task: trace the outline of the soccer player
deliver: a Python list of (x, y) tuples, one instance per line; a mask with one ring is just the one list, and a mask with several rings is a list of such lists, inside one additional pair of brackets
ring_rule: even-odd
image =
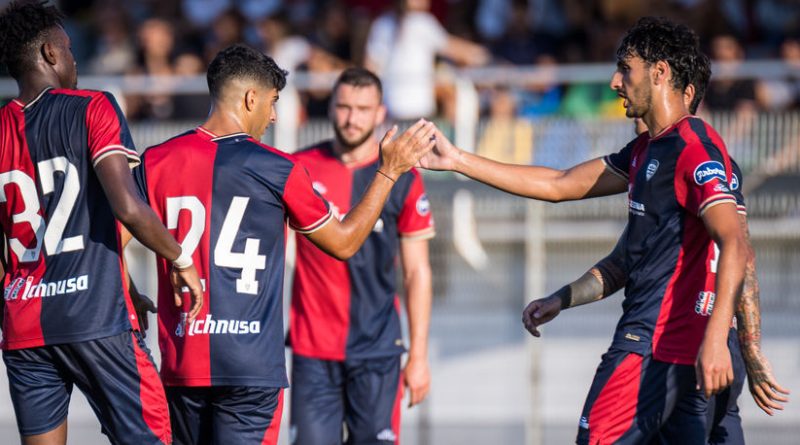
[[(195, 316), (203, 301), (199, 279), (191, 261), (146, 204), (138, 196), (129, 166), (139, 161), (125, 121), (113, 97), (109, 93), (76, 89), (77, 73), (69, 39), (62, 26), (62, 17), (55, 7), (39, 2), (12, 2), (0, 15), (0, 58), (18, 84), (19, 96), (0, 109), (0, 220), (7, 249), (4, 280), (3, 355), (19, 431), (24, 444), (66, 444), (68, 407), (73, 386), (77, 386), (86, 396), (110, 441), (115, 444), (143, 444), (172, 443), (165, 393), (142, 336), (124, 278), (118, 227), (116, 219), (144, 244), (164, 258), (176, 286), (188, 286), (195, 300), (189, 317)], [(173, 294), (178, 304), (182, 293)]]
[[(289, 338), (293, 351), (291, 421), (294, 444), (342, 444), (343, 424), (347, 425), (348, 443), (398, 443), (400, 411), (404, 383), (410, 390), (410, 406), (420, 403), (428, 393), (430, 378), (427, 357), (427, 340), (432, 296), (428, 241), (434, 234), (433, 222), (421, 175), (414, 169), (400, 177), (366, 243), (353, 257), (345, 262), (327, 256), (307, 239), (298, 238), (296, 266), (291, 305)], [(377, 76), (366, 69), (353, 68), (343, 71), (334, 86), (329, 114), (334, 127), (335, 139), (322, 142), (298, 153), (297, 157), (309, 170), (315, 189), (330, 202), (337, 218), (345, 216), (361, 196), (379, 166), (379, 145), (374, 133), (376, 127), (382, 124), (386, 111), (382, 101), (382, 86)], [(410, 342), (408, 362), (401, 373), (401, 355), (404, 351), (398, 309), (395, 261), (399, 252), (407, 296)]]
[(258, 142), (269, 124), (276, 120), (275, 104), (286, 81), (286, 73), (270, 58), (248, 46), (236, 45), (219, 52), (209, 66), (207, 76), (212, 105), (209, 117), (203, 125), (146, 150), (135, 173), (140, 189), (161, 219), (176, 232), (185, 250), (197, 261), (208, 301), (194, 323), (168, 305), (166, 265), (162, 260), (158, 267), (159, 289), (158, 301), (159, 343), (162, 355), (161, 373), (166, 387), (175, 441), (180, 444), (275, 444), (279, 433), (283, 389), (287, 384), (284, 356), (282, 298), (285, 249), (285, 222), (333, 257), (346, 260), (358, 250), (371, 231), (393, 186), (434, 143), (434, 125), (421, 119), (395, 140), (396, 126), (381, 141), (381, 167), (371, 173), (370, 184), (357, 206), (341, 221), (335, 218), (326, 201), (313, 188), (307, 172), (295, 157)]
[[(629, 215), (625, 262), (631, 265), (622, 316), (610, 348), (597, 371), (585, 411), (593, 414), (582, 420), (577, 443), (641, 443), (653, 440), (679, 401), (699, 395), (692, 389), (699, 385), (707, 398), (730, 385), (733, 374), (727, 339), (735, 301), (741, 291), (747, 252), (744, 232), (738, 221), (736, 202), (727, 185), (731, 164), (723, 142), (716, 132), (702, 120), (690, 116), (682, 98), (701, 56), (696, 35), (688, 28), (663, 19), (643, 18), (627, 33), (617, 51), (618, 67), (609, 85), (623, 98), (627, 117), (641, 117), (649, 131), (636, 138), (617, 154), (585, 162), (565, 171), (533, 166), (516, 166), (494, 162), (457, 149), (438, 133), (436, 150), (421, 160), (422, 167), (455, 170), (500, 189), (522, 196), (551, 201), (580, 199), (629, 191)], [(690, 434), (693, 443), (705, 440), (705, 410), (700, 410), (695, 421), (685, 425), (683, 438)], [(712, 310), (695, 311), (696, 304), (710, 308), (709, 285), (716, 295)]]

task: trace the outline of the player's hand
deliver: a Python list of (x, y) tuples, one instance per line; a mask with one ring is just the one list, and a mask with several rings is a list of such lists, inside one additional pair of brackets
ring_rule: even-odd
[(433, 149), (422, 157), (419, 162), (418, 166), (430, 170), (447, 170), (451, 171), (455, 170), (461, 156), (461, 151), (450, 142), (441, 132), (437, 127), (435, 134), (436, 143)]
[(409, 359), (403, 371), (403, 376), (404, 384), (409, 392), (409, 407), (419, 404), (425, 399), (429, 391), (431, 378), (428, 362), (424, 359)]
[(398, 130), (396, 126), (392, 127), (383, 137), (380, 144), (381, 160), (381, 171), (395, 180), (401, 175), (417, 165), (420, 158), (431, 150), (435, 144), (435, 125), (431, 122), (421, 119), (394, 140), (393, 139)]
[(733, 383), (733, 371), (730, 354), (729, 350), (726, 343), (726, 339), (719, 341), (714, 341), (706, 338), (701, 345), (695, 365), (697, 384), (696, 389), (703, 391), (707, 399), (720, 392)]
[(541, 325), (550, 321), (560, 314), (561, 306), (561, 299), (554, 295), (532, 301), (523, 311), (522, 321), (526, 329), (535, 337), (540, 337), (541, 335), (537, 328)]
[(173, 266), (170, 275), (174, 296), (176, 306), (180, 308), (183, 306), (182, 294), (187, 291), (192, 299), (192, 304), (188, 314), (187, 324), (191, 324), (195, 319), (199, 313), (203, 305), (203, 289), (197, 271), (193, 265), (185, 269), (178, 269)]
[(751, 394), (756, 404), (767, 414), (771, 416), (774, 414), (774, 410), (783, 410), (783, 405), (790, 400), (785, 396), (791, 392), (779, 385), (773, 375), (770, 363), (763, 355), (759, 347), (754, 345), (750, 347), (742, 347), (742, 353), (746, 368), (748, 383)]
[(146, 337), (146, 332), (149, 328), (148, 313), (156, 313), (156, 307), (153, 301), (147, 296), (140, 293), (132, 288), (130, 290), (131, 300), (138, 318), (141, 332), (143, 337)]

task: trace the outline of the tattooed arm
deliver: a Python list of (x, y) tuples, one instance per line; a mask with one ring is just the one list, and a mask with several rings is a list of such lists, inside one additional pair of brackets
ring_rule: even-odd
[(746, 217), (740, 213), (739, 218), (746, 236), (748, 253), (747, 258), (743, 291), (736, 308), (739, 342), (747, 373), (749, 389), (757, 405), (768, 415), (773, 415), (773, 410), (783, 410), (783, 404), (789, 401), (785, 396), (790, 392), (780, 386), (773, 375), (769, 361), (764, 356), (760, 347), (761, 328), (759, 298), (759, 286), (756, 274), (755, 257), (750, 240)]
[(552, 320), (564, 309), (598, 301), (612, 294), (623, 287), (628, 277), (624, 264), (624, 256), (625, 242), (627, 230), (623, 233), (613, 251), (575, 281), (561, 288), (550, 296), (532, 301), (524, 310), (522, 320), (525, 327), (532, 335), (537, 337), (541, 335), (537, 327)]

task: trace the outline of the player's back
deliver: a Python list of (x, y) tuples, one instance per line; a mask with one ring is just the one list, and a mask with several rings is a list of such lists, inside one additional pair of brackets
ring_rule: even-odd
[(15, 349), (95, 339), (119, 333), (136, 325), (135, 315), (123, 288), (116, 221), (92, 166), (108, 155), (121, 153), (134, 162), (139, 162), (124, 120), (112, 96), (96, 91), (47, 89), (26, 105), (14, 99), (0, 110), (0, 221), (8, 246), (8, 272), (4, 278), (5, 293), (4, 348)]
[[(243, 133), (217, 137), (200, 127), (145, 151), (143, 164), (136, 172), (136, 179), (151, 206), (193, 258), (206, 289), (206, 303), (195, 322), (187, 325), (184, 314), (174, 309), (168, 278), (168, 265), (162, 259), (159, 263), (159, 339), (162, 354), (162, 376), (166, 384), (186, 386), (233, 385), (286, 386), (283, 348), (282, 299), (286, 219), (295, 220), (293, 209), (305, 205), (303, 196), (293, 196), (294, 184), (305, 172), (296, 166), (292, 157), (261, 144)], [(298, 228), (307, 229), (327, 221), (330, 215), (324, 202), (316, 195), (317, 201), (308, 205), (317, 209), (317, 216)], [(313, 194), (306, 174), (307, 189)]]

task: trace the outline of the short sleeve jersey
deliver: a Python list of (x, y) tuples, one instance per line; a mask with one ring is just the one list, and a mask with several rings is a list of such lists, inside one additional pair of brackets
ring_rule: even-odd
[(219, 137), (200, 127), (145, 151), (142, 157), (142, 165), (135, 170), (136, 181), (151, 206), (187, 252), (191, 254), (205, 289), (205, 303), (197, 319), (187, 324), (188, 295), (183, 308), (175, 308), (169, 278), (170, 265), (163, 258), (158, 261), (158, 296), (159, 344), (162, 356), (161, 374), (165, 384), (176, 386), (211, 386), (230, 385), (282, 387), (287, 385), (284, 356), (282, 293), (285, 256), (285, 222), (300, 232), (314, 232), (333, 218), (328, 205), (313, 189), (307, 172), (294, 157), (267, 146), (242, 133)]
[[(629, 181), (629, 220), (627, 233), (625, 266), (629, 273), (623, 305), (623, 315), (617, 326), (613, 345), (623, 349), (641, 353), (652, 347), (654, 359), (672, 363), (693, 364), (697, 354), (713, 304), (709, 295), (715, 288), (718, 252), (700, 217), (708, 208), (725, 203), (737, 204), (737, 199), (731, 191), (732, 167), (725, 145), (714, 129), (700, 119), (687, 116), (651, 139), (647, 133), (642, 134), (619, 152), (604, 158), (608, 169)], [(701, 302), (707, 310), (695, 310)]]
[[(290, 314), (290, 342), (294, 353), (309, 357), (330, 360), (343, 360), (347, 358), (365, 358), (396, 355), (404, 351), (398, 310), (399, 301), (396, 295), (396, 264), (400, 240), (427, 239), (434, 236), (434, 225), (421, 176), (415, 169), (399, 177), (373, 230), (359, 251), (347, 261), (339, 261), (325, 254), (304, 237), (297, 237), (297, 256)], [(333, 154), (331, 142), (327, 142), (299, 152), (295, 155), (309, 170), (315, 189), (330, 202), (335, 214), (341, 218), (358, 202), (375, 175), (379, 162), (376, 157), (358, 165), (345, 165)]]
[(0, 109), (0, 220), (8, 251), (4, 278), (3, 349), (18, 349), (90, 340), (117, 334), (139, 326), (123, 281), (118, 226), (94, 169), (95, 165), (108, 156), (123, 155), (133, 164), (138, 163), (138, 158), (124, 118), (112, 95), (98, 91), (57, 89), (49, 88), (26, 105), (15, 99)]

